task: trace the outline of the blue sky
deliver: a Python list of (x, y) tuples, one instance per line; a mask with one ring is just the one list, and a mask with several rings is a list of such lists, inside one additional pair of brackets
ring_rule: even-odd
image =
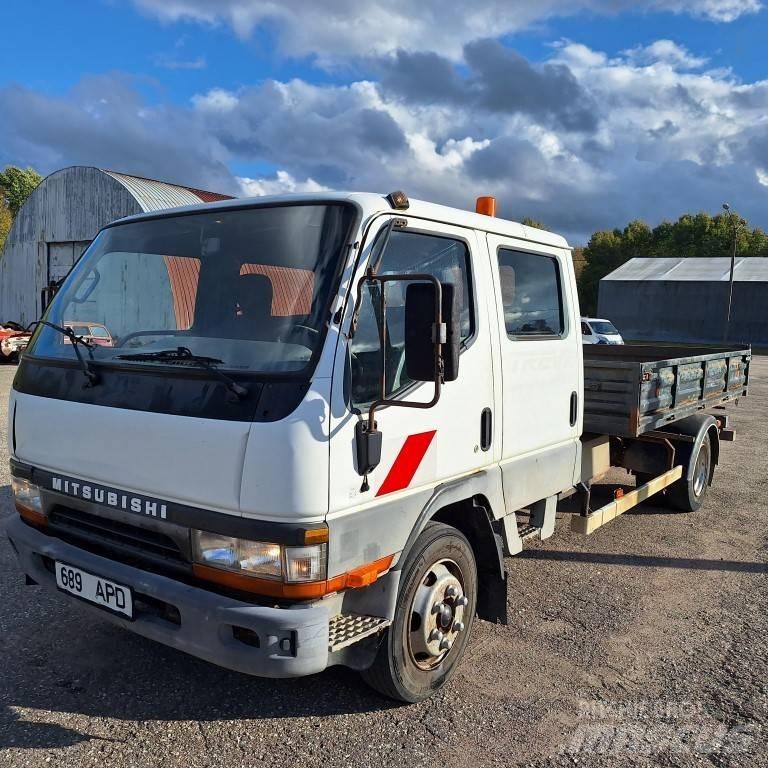
[(71, 3), (42, 0), (2, 5), (0, 27), (6, 30), (0, 61), (0, 163), (31, 164), (45, 173), (68, 164), (91, 164), (239, 194), (343, 188), (383, 190), (403, 186), (413, 195), (464, 206), (480, 193), (496, 193), (506, 216), (535, 215), (578, 243), (596, 227), (619, 226), (638, 216), (653, 224), (687, 210), (716, 210), (726, 198), (755, 223), (768, 228), (768, 58), (763, 54), (768, 15), (758, 0), (652, 0), (642, 3), (602, 0), (476, 0), (469, 11), (455, 0), (380, 3), (375, 0), (292, 0), (279, 4), (250, 0), (83, 0)]

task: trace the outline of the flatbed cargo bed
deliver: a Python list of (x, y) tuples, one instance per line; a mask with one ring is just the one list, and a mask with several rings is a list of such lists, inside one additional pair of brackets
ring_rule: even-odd
[(747, 395), (751, 350), (747, 348), (694, 347), (630, 344), (626, 345), (584, 345), (584, 433), (606, 434), (627, 437), (635, 437), (691, 415), (695, 412), (740, 398)]

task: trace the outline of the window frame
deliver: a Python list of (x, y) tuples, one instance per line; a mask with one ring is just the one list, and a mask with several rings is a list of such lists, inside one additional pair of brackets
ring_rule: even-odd
[[(465, 248), (465, 256), (467, 283), (467, 291), (470, 313), (470, 334), (460, 345), (460, 356), (475, 343), (479, 330), (479, 320), (475, 290), (474, 267), (475, 254), (470, 237), (465, 231), (474, 232), (465, 227), (451, 223), (428, 219), (421, 219), (440, 228), (449, 227), (457, 230), (461, 230), (462, 234), (447, 234), (444, 229), (439, 231), (418, 227), (419, 219), (409, 219), (394, 212), (392, 216), (386, 216), (380, 228), (374, 233), (368, 233), (372, 238), (370, 248), (365, 263), (369, 263), (379, 237), (383, 234), (391, 218), (407, 220), (406, 226), (396, 227), (398, 233), (414, 234), (444, 239), (463, 244)], [(345, 348), (344, 398), (349, 409), (354, 413), (360, 414), (374, 401), (359, 403), (354, 401), (353, 396), (351, 357), (353, 339), (348, 339)], [(388, 399), (396, 400), (403, 398), (426, 382), (413, 381), (388, 395)], [(362, 262), (362, 258), (355, 266), (356, 273)], [(386, 404), (376, 410), (382, 410), (390, 406)], [(360, 250), (361, 255), (365, 248), (365, 242)], [(360, 279), (364, 279), (364, 274), (360, 274)], [(360, 281), (353, 281), (354, 286)], [(356, 305), (353, 299), (352, 306)]]
[[(514, 342), (565, 340), (570, 336), (571, 328), (570, 315), (568, 311), (569, 307), (564, 288), (563, 271), (561, 261), (558, 255), (505, 244), (499, 244), (496, 249), (496, 257), (494, 266), (498, 287), (501, 326), (507, 339)], [(562, 329), (560, 333), (552, 334), (509, 334), (504, 315), (505, 308), (501, 288), (500, 257), (501, 251), (508, 251), (548, 259), (554, 262), (557, 281), (558, 293), (562, 324)]]

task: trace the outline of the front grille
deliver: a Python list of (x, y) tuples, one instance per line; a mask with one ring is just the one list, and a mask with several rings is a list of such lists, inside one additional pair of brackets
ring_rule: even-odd
[(54, 533), (87, 549), (99, 548), (153, 559), (181, 563), (187, 562), (177, 543), (168, 535), (152, 530), (84, 512), (67, 507), (56, 506), (49, 516), (49, 529)]

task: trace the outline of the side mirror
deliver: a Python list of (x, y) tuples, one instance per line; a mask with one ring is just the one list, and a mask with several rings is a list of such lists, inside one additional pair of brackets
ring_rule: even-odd
[(376, 429), (375, 423), (373, 429), (369, 429), (367, 421), (358, 421), (355, 429), (357, 470), (359, 475), (366, 475), (373, 471), (378, 465), (381, 459), (382, 439), (382, 433)]
[[(458, 298), (454, 284), (443, 284), (431, 274), (392, 274), (378, 276), (371, 272), (359, 283), (357, 304), (359, 308), (364, 284), (379, 284), (378, 298), (380, 317), (379, 333), (382, 359), (380, 397), (370, 405), (367, 418), (356, 425), (356, 446), (357, 472), (364, 477), (361, 492), (369, 491), (368, 475), (379, 464), (381, 457), (382, 435), (377, 428), (375, 418), (376, 409), (385, 405), (422, 409), (431, 408), (438, 402), (443, 382), (457, 379), (458, 373), (460, 338)], [(385, 288), (388, 282), (407, 282), (405, 306), (405, 366), (408, 377), (413, 381), (434, 382), (434, 395), (429, 402), (404, 401), (386, 398), (386, 311)]]
[(407, 376), (414, 381), (435, 381), (437, 373), (435, 369), (435, 353), (436, 333), (440, 333), (441, 351), (443, 366), (443, 382), (454, 381), (458, 376), (460, 341), (460, 333), (458, 296), (454, 285), (450, 283), (441, 283), (442, 301), (442, 328), (435, 329), (436, 307), (436, 286), (430, 283), (412, 283), (407, 286), (405, 304), (405, 363)]

